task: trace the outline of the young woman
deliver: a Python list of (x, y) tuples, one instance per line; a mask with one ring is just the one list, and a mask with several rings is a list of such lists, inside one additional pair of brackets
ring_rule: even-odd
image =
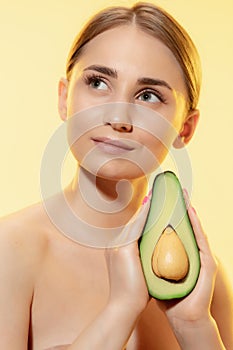
[[(112, 350), (173, 349), (194, 350), (233, 349), (232, 314), (232, 296), (229, 284), (220, 265), (211, 251), (195, 210), (188, 204), (188, 211), (195, 233), (201, 256), (201, 269), (197, 285), (189, 295), (181, 300), (159, 301), (149, 297), (140, 262), (137, 239), (141, 234), (150, 202), (141, 206), (148, 189), (148, 178), (160, 165), (172, 146), (181, 147), (189, 142), (195, 130), (199, 116), (197, 108), (200, 86), (200, 72), (198, 55), (190, 38), (177, 22), (161, 9), (146, 3), (140, 3), (130, 8), (118, 7), (107, 9), (95, 16), (86, 26), (75, 42), (68, 59), (66, 79), (61, 79), (59, 85), (59, 111), (62, 119), (67, 122), (69, 143), (73, 154), (77, 161), (78, 169), (71, 184), (60, 194), (3, 219), (1, 223), (0, 250), (0, 347), (6, 350), (91, 349)], [(71, 223), (72, 214), (77, 219)], [(95, 236), (95, 227), (100, 235)], [(71, 234), (75, 228), (75, 237)]]

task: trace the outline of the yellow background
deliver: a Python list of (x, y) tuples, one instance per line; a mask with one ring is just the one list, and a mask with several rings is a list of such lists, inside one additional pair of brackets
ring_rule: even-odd
[[(0, 151), (1, 155), (0, 208), (1, 216), (29, 205), (40, 199), (39, 173), (42, 154), (49, 138), (60, 123), (57, 111), (57, 84), (59, 77), (63, 75), (67, 54), (74, 37), (86, 20), (97, 10), (109, 5), (130, 5), (135, 1), (85, 0), (19, 0), (0, 0), (0, 99)], [(214, 250), (223, 262), (233, 284), (233, 207), (232, 203), (233, 191), (233, 167), (232, 162), (233, 142), (233, 0), (158, 0), (157, 3), (174, 15), (192, 36), (200, 52), (203, 68), (203, 81), (202, 96), (200, 102), (201, 118), (196, 135), (189, 148), (192, 164), (194, 180), (192, 196), (192, 200), (201, 218), (204, 227)]]

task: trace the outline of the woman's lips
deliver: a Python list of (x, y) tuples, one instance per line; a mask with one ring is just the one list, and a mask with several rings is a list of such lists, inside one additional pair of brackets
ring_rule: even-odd
[(105, 137), (95, 137), (91, 139), (95, 144), (98, 147), (103, 151), (107, 153), (114, 154), (120, 154), (125, 153), (131, 151), (132, 151), (136, 148), (129, 142), (125, 141), (122, 141), (118, 139), (113, 139)]

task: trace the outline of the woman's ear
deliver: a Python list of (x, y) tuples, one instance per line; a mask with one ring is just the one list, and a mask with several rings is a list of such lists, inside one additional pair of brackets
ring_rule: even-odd
[(173, 143), (174, 148), (181, 148), (188, 144), (192, 137), (196, 129), (198, 123), (199, 117), (199, 110), (195, 109), (188, 113), (182, 126), (182, 128), (179, 134)]
[(67, 118), (67, 98), (68, 84), (68, 80), (64, 78), (61, 78), (59, 82), (58, 89), (58, 106), (59, 114), (62, 120), (65, 121)]

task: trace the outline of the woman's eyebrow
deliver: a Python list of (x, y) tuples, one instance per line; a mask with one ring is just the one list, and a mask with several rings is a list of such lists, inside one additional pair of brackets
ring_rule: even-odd
[(89, 70), (93, 70), (106, 75), (111, 77), (117, 79), (118, 76), (117, 71), (111, 68), (105, 66), (99, 65), (91, 65), (84, 69), (84, 71)]
[[(92, 65), (85, 68), (84, 71), (91, 70), (93, 70), (99, 73), (101, 73), (113, 78), (117, 79), (118, 78), (118, 74), (116, 70), (112, 68), (100, 65)], [(162, 86), (167, 88), (170, 90), (172, 90), (171, 86), (165, 81), (160, 79), (156, 79), (148, 77), (142, 77), (137, 80), (137, 83), (140, 85), (151, 85)]]
[(141, 77), (143, 78), (139, 78), (137, 82), (140, 85), (151, 85), (162, 86), (168, 88), (169, 90), (173, 90), (171, 86), (165, 81), (160, 79), (156, 79), (147, 77)]

